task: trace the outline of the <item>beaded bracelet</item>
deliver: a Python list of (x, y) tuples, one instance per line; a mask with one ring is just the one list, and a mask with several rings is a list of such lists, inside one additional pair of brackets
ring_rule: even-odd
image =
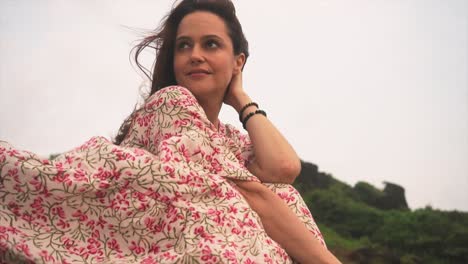
[(257, 114), (261, 114), (265, 116), (266, 118), (267, 116), (267, 115), (265, 111), (261, 110), (257, 109), (259, 110), (257, 110), (253, 112), (248, 113), (242, 122), (244, 130), (245, 128), (246, 130), (246, 124), (249, 119), (254, 115)]
[(242, 121), (242, 116), (244, 111), (249, 107), (253, 105), (257, 107), (257, 108), (259, 107), (257, 103), (253, 102), (251, 102), (242, 107), (239, 113), (239, 121), (243, 122)]

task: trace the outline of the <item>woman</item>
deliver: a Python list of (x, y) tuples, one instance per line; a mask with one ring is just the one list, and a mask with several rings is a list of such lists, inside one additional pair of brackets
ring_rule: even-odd
[[(291, 183), (299, 172), (300, 166), (299, 159), (289, 144), (251, 100), (242, 87), (242, 69), (248, 56), (247, 44), (231, 1), (183, 1), (172, 10), (158, 34), (145, 39), (139, 47), (137, 54), (147, 46), (156, 43), (157, 57), (152, 80), (152, 90), (144, 105), (130, 116), (123, 125), (114, 145), (102, 138), (94, 138), (78, 148), (63, 154), (52, 161), (42, 160), (33, 154), (15, 149), (6, 143), (0, 144), (1, 189), (2, 206), (0, 212), (0, 252), (2, 261), (85, 262), (126, 262), (165, 263), (197, 261), (207, 263), (227, 262), (231, 263), (289, 263), (292, 258), (302, 263), (339, 263), (322, 245), (320, 234), (303, 202), (288, 184), (271, 184), (267, 186), (261, 183)], [(217, 116), (224, 102), (238, 111), (249, 136), (240, 135), (236, 129), (219, 121)]]

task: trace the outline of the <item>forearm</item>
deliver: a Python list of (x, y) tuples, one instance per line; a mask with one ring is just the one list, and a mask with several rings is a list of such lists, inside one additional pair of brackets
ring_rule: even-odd
[[(300, 171), (300, 160), (296, 153), (292, 147), (269, 119), (260, 114), (256, 114), (249, 119), (246, 125), (246, 128), (254, 148), (255, 161), (249, 169), (263, 182), (282, 183), (292, 183)], [(244, 92), (236, 97), (237, 100), (233, 106), (238, 113), (244, 105), (251, 102), (251, 98)], [(249, 106), (243, 113), (242, 120), (248, 114), (256, 110), (256, 106)]]
[(317, 239), (316, 240), (306, 227), (299, 219), (277, 195), (260, 183), (256, 182), (236, 181), (237, 187), (254, 211), (260, 216), (262, 223), (268, 235), (285, 249), (288, 254), (301, 263), (340, 263)]

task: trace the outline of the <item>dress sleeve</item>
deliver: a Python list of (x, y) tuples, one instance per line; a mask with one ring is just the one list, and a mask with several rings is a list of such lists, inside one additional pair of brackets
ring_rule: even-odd
[(241, 132), (236, 128), (232, 125), (226, 124), (227, 135), (234, 143), (238, 148), (239, 150), (236, 155), (236, 156), (240, 163), (246, 166), (249, 164), (255, 159), (253, 145), (248, 134), (245, 134)]
[(206, 126), (204, 123), (209, 123), (206, 117), (201, 115), (203, 111), (195, 98), (186, 88), (178, 86), (169, 86), (158, 91), (149, 97), (141, 108), (133, 114), (130, 128), (126, 137), (120, 145), (142, 148), (147, 150), (156, 155), (158, 154), (159, 147), (160, 143), (166, 139), (179, 135), (188, 131)]

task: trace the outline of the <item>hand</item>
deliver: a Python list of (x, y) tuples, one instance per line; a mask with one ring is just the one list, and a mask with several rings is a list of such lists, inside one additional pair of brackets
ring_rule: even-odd
[(242, 106), (245, 105), (246, 101), (248, 102), (249, 100), (247, 95), (242, 86), (242, 71), (239, 71), (239, 73), (234, 73), (232, 78), (225, 95), (223, 102), (231, 106), (237, 110), (238, 112)]

